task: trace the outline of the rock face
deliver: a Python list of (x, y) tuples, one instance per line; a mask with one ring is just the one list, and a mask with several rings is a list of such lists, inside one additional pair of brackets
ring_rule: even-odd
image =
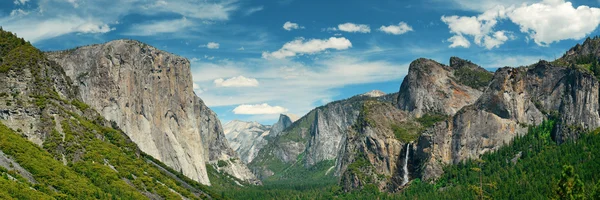
[[(392, 104), (378, 101), (366, 101), (355, 125), (350, 129), (341, 152), (337, 165), (338, 171), (341, 175), (340, 183), (343, 188), (348, 191), (354, 188), (361, 188), (369, 184), (375, 184), (380, 190), (387, 191), (395, 191), (402, 185), (404, 173), (406, 173), (403, 169), (406, 160), (407, 144), (413, 141), (418, 135), (418, 131), (422, 126), (416, 122), (412, 121), (407, 112), (397, 109)], [(412, 131), (403, 132), (399, 131), (400, 127), (415, 127)], [(413, 152), (413, 149), (407, 152)]]
[(230, 162), (230, 169), (225, 170), (239, 179), (252, 181), (254, 178), (248, 169), (239, 161), (229, 161), (237, 157), (235, 152), (229, 147), (217, 116), (193, 92), (189, 60), (163, 51), (136, 41), (126, 40), (118, 40), (99, 45), (91, 45), (67, 51), (47, 53), (48, 57), (62, 65), (66, 73), (78, 87), (80, 98), (107, 119), (115, 122), (143, 151), (185, 175), (204, 184), (210, 184), (206, 171), (206, 163), (215, 163), (219, 160), (226, 160)]
[(398, 97), (398, 108), (411, 112), (416, 117), (420, 117), (428, 113), (433, 113), (447, 115), (453, 115), (464, 106), (474, 103), (481, 94), (483, 89), (491, 78), (492, 73), (468, 61), (453, 57), (450, 60), (450, 66), (444, 65), (432, 60), (422, 58), (414, 61), (410, 64), (408, 75), (403, 80)]
[(275, 124), (271, 126), (270, 133), (269, 131), (268, 137), (275, 137), (279, 135), (285, 129), (290, 126), (291, 126), (291, 124), (297, 120), (298, 120), (298, 117), (292, 114), (280, 114), (280, 116), (278, 120)]
[[(385, 101), (393, 101), (390, 96), (385, 95), (377, 98), (366, 95), (358, 95), (345, 100), (336, 101), (314, 109), (287, 128), (275, 137), (270, 136), (269, 143), (259, 152), (257, 156), (250, 164), (250, 166), (258, 177), (264, 179), (281, 172), (279, 167), (282, 163), (287, 166), (301, 166), (309, 168), (323, 162), (334, 163), (343, 155), (342, 150), (344, 147), (348, 132), (355, 123), (363, 106), (362, 105), (366, 100)], [(339, 168), (333, 164), (326, 168), (336, 169), (333, 174), (340, 176)]]
[(583, 44), (578, 44), (566, 52), (559, 61), (565, 62), (563, 64), (569, 63), (580, 64), (589, 63), (595, 60), (596, 62), (600, 56), (600, 37), (598, 36), (592, 38), (587, 38)]
[(475, 104), (465, 107), (451, 119), (437, 124), (422, 135), (418, 143), (418, 149), (414, 160), (423, 164), (422, 178), (426, 180), (432, 180), (442, 175), (442, 164), (455, 164), (469, 158), (476, 158), (483, 153), (495, 150), (508, 143), (516, 136), (526, 133), (528, 125), (537, 125), (549, 117), (557, 118), (557, 130), (552, 137), (559, 143), (568, 138), (577, 138), (577, 134), (580, 130), (596, 128), (600, 126), (599, 84), (597, 79), (587, 71), (579, 69), (553, 65), (543, 60), (533, 66), (516, 68), (502, 68), (496, 72), (489, 86)]
[(240, 156), (243, 163), (250, 163), (264, 146), (268, 144), (268, 140), (277, 136), (286, 128), (290, 126), (293, 122), (297, 120), (297, 117), (291, 114), (280, 114), (279, 120), (273, 126), (267, 126), (260, 124), (257, 122), (246, 122), (235, 120), (228, 123), (224, 126), (224, 132), (226, 137), (230, 144), (231, 148), (235, 150)]
[(269, 135), (269, 131), (270, 127), (262, 125), (257, 122), (246, 122), (234, 120), (224, 125), (224, 132), (227, 139), (232, 149), (236, 151), (240, 157), (243, 163), (247, 163), (251, 162), (261, 149), (269, 142), (264, 138)]

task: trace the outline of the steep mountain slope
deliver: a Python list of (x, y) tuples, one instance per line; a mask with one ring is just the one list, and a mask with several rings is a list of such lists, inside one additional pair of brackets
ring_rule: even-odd
[(280, 114), (279, 120), (273, 126), (267, 126), (260, 124), (257, 122), (246, 122), (235, 120), (224, 125), (224, 133), (231, 146), (240, 156), (241, 160), (245, 163), (250, 163), (256, 156), (260, 150), (267, 144), (269, 139), (275, 137), (294, 122), (298, 118), (291, 114)]
[(271, 142), (261, 150), (250, 166), (258, 177), (265, 179), (276, 174), (281, 173), (287, 168), (291, 166), (305, 168), (309, 168), (320, 162), (329, 162), (328, 168), (334, 166), (334, 160), (337, 158), (338, 152), (341, 147), (341, 142), (346, 131), (357, 119), (362, 101), (372, 97), (362, 96), (356, 96), (346, 100), (338, 101), (316, 108), (295, 122), (276, 137), (272, 138)]
[[(357, 147), (365, 141), (360, 138), (350, 137), (349, 134), (356, 134), (354, 128), (357, 124), (361, 114), (365, 108), (364, 104), (368, 102), (376, 102), (391, 106), (391, 113), (404, 112), (393, 107), (398, 95), (394, 94), (385, 95), (380, 92), (369, 92), (369, 93), (355, 96), (345, 100), (336, 101), (314, 109), (294, 123), (277, 136), (270, 139), (269, 144), (264, 147), (249, 165), (260, 178), (270, 183), (293, 184), (312, 183), (317, 182), (324, 183), (337, 182), (338, 177), (342, 175), (350, 163), (355, 159), (353, 155), (348, 155), (363, 147)], [(396, 168), (389, 163), (396, 163), (395, 158), (388, 163), (391, 168), (381, 169), (391, 174), (397, 173)], [(398, 143), (399, 147), (389, 154), (394, 155), (399, 152), (403, 143)], [(376, 130), (382, 132), (391, 131), (391, 125), (384, 130)]]
[(442, 172), (442, 164), (455, 164), (470, 158), (476, 158), (483, 153), (496, 150), (503, 145), (508, 143), (515, 137), (526, 133), (528, 125), (538, 125), (544, 120), (550, 118), (556, 118), (556, 130), (552, 133), (554, 140), (560, 143), (568, 139), (576, 139), (581, 131), (600, 127), (599, 82), (588, 70), (558, 66), (542, 61), (531, 66), (516, 68), (502, 68), (497, 71), (489, 86), (475, 104), (465, 107), (451, 119), (437, 124), (419, 139), (418, 155), (415, 159), (422, 161), (423, 170), (422, 175), (425, 180), (436, 179)]
[(487, 85), (492, 76), (492, 73), (468, 61), (453, 56), (450, 60), (450, 66), (444, 65), (432, 60), (422, 58), (414, 61), (410, 64), (409, 72), (402, 82), (398, 97), (398, 108), (411, 112), (416, 117), (420, 117), (428, 113), (431, 114), (453, 115), (464, 106), (469, 105), (475, 102)]
[(271, 128), (269, 132), (268, 137), (271, 138), (278, 136), (283, 130), (290, 126), (291, 126), (291, 124), (297, 120), (298, 120), (298, 117), (292, 114), (280, 114), (280, 116), (277, 122), (271, 126)]
[(396, 108), (390, 103), (371, 100), (364, 103), (357, 121), (349, 131), (347, 138), (344, 143), (344, 147), (340, 153), (341, 157), (337, 163), (338, 170), (341, 174), (340, 184), (347, 191), (356, 188), (362, 188), (368, 185), (374, 185), (381, 190), (388, 191), (396, 191), (403, 183), (405, 173), (404, 169), (406, 158), (401, 154), (406, 154), (408, 145), (418, 137), (423, 126), (418, 122), (409, 116), (409, 113)]
[(567, 51), (561, 58), (557, 60), (557, 64), (563, 64), (561, 65), (571, 64), (590, 65), (594, 62), (598, 62), (598, 58), (600, 58), (600, 37), (598, 36), (592, 38), (587, 38), (582, 44), (578, 44), (572, 48)]
[(61, 65), (77, 87), (80, 98), (107, 119), (116, 123), (143, 151), (185, 175), (204, 184), (210, 184), (206, 171), (206, 163), (228, 162), (220, 168), (240, 179), (255, 182), (254, 176), (237, 157), (236, 153), (229, 146), (225, 138), (220, 122), (215, 114), (193, 92), (189, 60), (163, 51), (136, 41), (126, 40), (116, 40), (104, 44), (81, 47), (72, 50), (47, 53), (48, 57)]
[[(30, 198), (87, 199), (110, 199), (117, 198), (142, 199), (207, 198), (206, 194), (197, 187), (180, 187), (182, 180), (168, 176), (149, 162), (148, 157), (122, 132), (110, 127), (111, 123), (105, 119), (78, 98), (78, 89), (72, 86), (72, 82), (59, 65), (47, 59), (45, 55), (30, 44), (8, 32), (0, 30), (0, 94), (0, 158), (4, 164), (0, 164), (1, 183), (10, 187), (3, 187), (1, 196), (21, 199), (30, 194), (38, 196)], [(15, 181), (7, 183), (5, 177), (13, 177)]]

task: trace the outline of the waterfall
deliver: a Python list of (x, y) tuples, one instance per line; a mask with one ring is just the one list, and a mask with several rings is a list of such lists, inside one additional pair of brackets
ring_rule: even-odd
[(409, 181), (409, 176), (408, 165), (409, 153), (410, 147), (410, 143), (408, 143), (406, 148), (406, 152), (404, 166), (403, 165), (404, 174), (403, 179), (402, 186), (406, 185)]

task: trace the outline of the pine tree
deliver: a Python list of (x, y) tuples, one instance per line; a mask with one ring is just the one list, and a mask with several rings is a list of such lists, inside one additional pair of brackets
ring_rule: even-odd
[(554, 199), (585, 199), (584, 192), (584, 185), (577, 174), (575, 174), (573, 166), (569, 165), (565, 165), (563, 168), (562, 176), (555, 190), (555, 195)]
[(600, 199), (600, 180), (596, 185), (592, 194), (591, 195), (591, 199), (597, 200)]

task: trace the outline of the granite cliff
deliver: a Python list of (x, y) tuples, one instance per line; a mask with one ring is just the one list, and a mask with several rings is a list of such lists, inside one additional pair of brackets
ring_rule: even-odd
[[(174, 173), (178, 173), (161, 167), (162, 164), (141, 151), (119, 128), (82, 101), (82, 96), (79, 89), (59, 64), (53, 61), (29, 43), (0, 28), (0, 85), (0, 172), (3, 182), (2, 188), (7, 190), (22, 189), (8, 193), (4, 198), (49, 199), (95, 199), (102, 198), (163, 199), (183, 198), (188, 199), (208, 199), (206, 188), (191, 186), (191, 182), (178, 178)], [(3, 195), (7, 194), (3, 189)]]
[(229, 147), (219, 120), (214, 112), (209, 109), (193, 91), (189, 60), (163, 51), (140, 42), (129, 40), (117, 40), (103, 44), (86, 46), (70, 50), (46, 53), (48, 57), (63, 67), (66, 74), (78, 89), (78, 96), (87, 104), (124, 131), (143, 151), (176, 170), (191, 178), (204, 184), (210, 184), (206, 170), (206, 163), (215, 165), (220, 161), (228, 162), (228, 166), (220, 169), (240, 179), (251, 182), (256, 181), (253, 175), (238, 158), (236, 153)]

